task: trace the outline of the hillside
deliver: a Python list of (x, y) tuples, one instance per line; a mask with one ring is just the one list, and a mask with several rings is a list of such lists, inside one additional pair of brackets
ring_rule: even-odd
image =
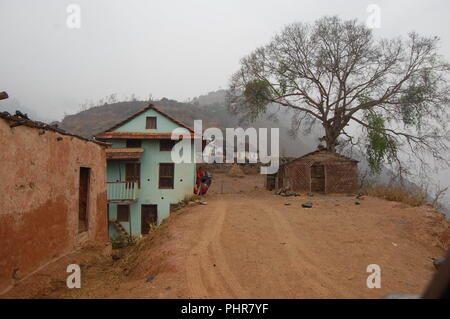
[(178, 119), (189, 126), (193, 126), (193, 121), (197, 119), (202, 119), (205, 126), (223, 127), (233, 120), (226, 110), (217, 107), (213, 108), (202, 107), (191, 104), (178, 102), (174, 100), (163, 99), (158, 101), (135, 101), (121, 102), (93, 107), (85, 111), (82, 111), (76, 114), (66, 116), (59, 124), (61, 128), (72, 133), (87, 137), (94, 135), (108, 128), (130, 116), (146, 106), (150, 103), (154, 104), (170, 115)]
[[(151, 103), (155, 105), (165, 112), (189, 126), (193, 127), (193, 121), (199, 119), (203, 120), (203, 129), (210, 127), (217, 127), (223, 130), (226, 128), (234, 128), (243, 126), (239, 121), (238, 117), (228, 112), (225, 106), (225, 95), (226, 91), (220, 90), (194, 98), (190, 103), (185, 103), (165, 98), (154, 101), (130, 101), (107, 104), (96, 106), (84, 111), (71, 115), (66, 116), (62, 121), (58, 123), (59, 127), (69, 132), (86, 137), (90, 137), (104, 130), (125, 119), (139, 110)], [(314, 150), (318, 143), (317, 139), (318, 135), (313, 133), (309, 136), (291, 136), (290, 132), (291, 126), (291, 114), (288, 112), (278, 112), (276, 117), (272, 114), (278, 111), (274, 108), (267, 116), (261, 118), (254, 122), (246, 125), (257, 128), (264, 127), (271, 128), (276, 127), (280, 129), (280, 153), (284, 156), (299, 156)]]

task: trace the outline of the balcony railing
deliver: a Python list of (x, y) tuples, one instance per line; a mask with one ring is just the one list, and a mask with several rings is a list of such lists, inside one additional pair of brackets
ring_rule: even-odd
[(118, 202), (116, 203), (125, 202), (132, 202), (137, 200), (139, 191), (137, 182), (107, 182), (107, 190), (108, 202)]

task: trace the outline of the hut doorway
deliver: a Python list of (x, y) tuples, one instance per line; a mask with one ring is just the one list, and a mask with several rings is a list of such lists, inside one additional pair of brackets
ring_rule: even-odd
[(313, 192), (317, 192), (324, 193), (325, 191), (325, 170), (324, 165), (322, 165), (317, 163), (311, 166), (311, 191)]
[(266, 176), (266, 189), (270, 191), (274, 190), (276, 187), (276, 174), (269, 174), (267, 175)]

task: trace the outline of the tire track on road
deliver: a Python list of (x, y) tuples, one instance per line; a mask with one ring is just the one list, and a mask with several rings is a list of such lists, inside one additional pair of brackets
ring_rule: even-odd
[[(222, 248), (220, 237), (224, 222), (226, 214), (227, 209), (229, 205), (225, 205), (224, 201), (218, 202), (218, 208), (220, 219), (220, 223), (216, 224), (217, 228), (213, 232), (214, 238), (211, 242), (211, 252), (213, 256), (217, 263), (217, 267), (214, 268), (221, 274), (221, 276), (229, 290), (232, 294), (233, 298), (238, 298), (241, 296), (246, 296), (246, 291), (239, 282), (236, 276), (232, 271), (229, 265), (225, 255), (223, 247)], [(237, 203), (233, 201), (231, 204), (231, 207), (235, 207)]]
[[(317, 292), (322, 296), (332, 295), (334, 292), (333, 283), (323, 277), (319, 277), (320, 271), (320, 265), (316, 264), (308, 255), (305, 251), (305, 247), (301, 244), (300, 239), (296, 236), (292, 227), (281, 209), (279, 210), (269, 207), (263, 203), (258, 203), (259, 208), (268, 215), (274, 226), (279, 242), (287, 243), (283, 245), (283, 249), (286, 253), (291, 269), (307, 284), (301, 288), (310, 291), (311, 295), (317, 295)], [(298, 291), (299, 286), (291, 286), (295, 283), (290, 282), (286, 282), (286, 285), (290, 286), (292, 290)]]
[(217, 223), (221, 221), (214, 216), (213, 212), (206, 212), (210, 215), (202, 230), (199, 234), (198, 243), (189, 251), (186, 262), (186, 276), (188, 289), (192, 298), (208, 298), (212, 294), (211, 287), (218, 288), (218, 284), (214, 287), (211, 283), (218, 281), (213, 272), (204, 271), (204, 263), (207, 258), (209, 261), (208, 248), (212, 239), (212, 235), (211, 231)]
[[(211, 211), (207, 212), (210, 216), (202, 232), (199, 237), (200, 239), (197, 245), (192, 248), (187, 257), (186, 270), (187, 285), (190, 292), (194, 298), (217, 297), (225, 297), (236, 298), (238, 294), (245, 294), (243, 289), (236, 277), (230, 268), (223, 252), (223, 248), (220, 242), (220, 238), (226, 214), (226, 210), (228, 206), (225, 201), (218, 201), (216, 202), (210, 202)], [(216, 267), (212, 266), (216, 263)]]

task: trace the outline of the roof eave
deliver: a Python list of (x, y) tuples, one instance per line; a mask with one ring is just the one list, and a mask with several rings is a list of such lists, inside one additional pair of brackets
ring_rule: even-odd
[(96, 136), (100, 136), (102, 134), (113, 131), (118, 128), (122, 126), (135, 118), (151, 109), (159, 113), (167, 118), (176, 124), (187, 129), (192, 133), (194, 133), (194, 130), (190, 127), (181, 122), (168, 114), (164, 112), (152, 104), (149, 104), (148, 106), (135, 113), (129, 117), (124, 120), (105, 130), (96, 135)]

